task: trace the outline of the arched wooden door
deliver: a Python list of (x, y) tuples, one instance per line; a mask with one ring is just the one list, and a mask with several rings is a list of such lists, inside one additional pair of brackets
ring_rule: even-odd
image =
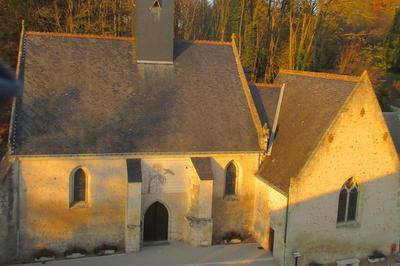
[(155, 202), (148, 208), (145, 214), (144, 219), (144, 235), (143, 237), (145, 242), (156, 241), (164, 241), (168, 240), (168, 212), (165, 206), (159, 202)]

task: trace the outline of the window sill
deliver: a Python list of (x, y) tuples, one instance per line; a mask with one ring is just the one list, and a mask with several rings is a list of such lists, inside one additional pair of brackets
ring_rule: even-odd
[(81, 201), (80, 202), (76, 202), (70, 203), (70, 208), (88, 208), (88, 206), (87, 202)]
[(356, 221), (352, 221), (348, 222), (345, 222), (337, 223), (336, 228), (359, 228), (360, 226), (360, 224)]
[(223, 198), (224, 200), (229, 201), (239, 201), (239, 197), (236, 195), (225, 195)]

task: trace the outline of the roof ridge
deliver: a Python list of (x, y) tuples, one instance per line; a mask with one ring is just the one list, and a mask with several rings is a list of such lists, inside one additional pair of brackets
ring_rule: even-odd
[(242, 65), (241, 60), (238, 49), (236, 45), (236, 38), (235, 34), (232, 34), (232, 42), (230, 43), (234, 57), (236, 62), (237, 70), (239, 75), (239, 79), (242, 85), (243, 92), (244, 92), (249, 109), (252, 120), (257, 132), (258, 142), (260, 149), (264, 150), (265, 148), (264, 134), (259, 115), (251, 92), (250, 85), (244, 72), (244, 69)]
[(219, 41), (205, 40), (190, 40), (178, 39), (178, 41), (189, 42), (189, 43), (198, 44), (204, 44), (217, 45), (226, 46), (230, 46), (233, 44), (230, 42)]
[(261, 83), (254, 83), (251, 85), (255, 85), (258, 88), (262, 89), (263, 88), (268, 88), (281, 89), (282, 87), (282, 85), (277, 84)]
[[(12, 101), (10, 119), (9, 127), (8, 146), (8, 154), (11, 155), (15, 154), (16, 131), (17, 105), (19, 102), (21, 96), (14, 97)], [(16, 79), (22, 81), (23, 77), (22, 75), (23, 73), (25, 62), (26, 35), (25, 25), (25, 21), (23, 19), (21, 22), (21, 30), (20, 34), (18, 54), (16, 72)]]
[(24, 34), (28, 35), (37, 36), (42, 36), (61, 37), (74, 38), (89, 39), (93, 39), (114, 40), (121, 40), (128, 41), (135, 40), (135, 38), (133, 37), (110, 36), (101, 35), (87, 34), (70, 33), (50, 32), (44, 32), (28, 31)]
[(360, 77), (356, 76), (345, 75), (335, 74), (320, 72), (312, 72), (308, 71), (290, 70), (282, 69), (278, 72), (284, 74), (289, 74), (303, 76), (314, 77), (327, 79), (336, 80), (358, 82), (360, 81)]

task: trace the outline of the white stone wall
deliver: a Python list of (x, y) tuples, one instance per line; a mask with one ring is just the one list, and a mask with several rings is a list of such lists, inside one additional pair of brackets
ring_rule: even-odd
[(141, 237), (142, 239), (141, 230), (141, 197), (142, 183), (128, 183), (127, 194), (126, 222), (125, 233), (125, 251), (129, 253), (130, 252), (135, 252), (140, 250), (141, 246)]
[[(212, 159), (212, 168), (217, 184), (212, 180), (200, 180), (189, 157), (150, 157), (142, 158), (142, 183), (128, 183), (126, 163), (126, 158), (107, 157), (99, 158), (92, 157), (48, 158), (19, 158), (20, 194), (20, 251), (22, 257), (31, 258), (34, 252), (43, 248), (52, 249), (61, 254), (70, 246), (81, 246), (92, 252), (95, 247), (103, 243), (116, 245), (128, 252), (139, 250), (142, 244), (144, 215), (150, 205), (157, 201), (165, 205), (169, 214), (168, 241), (184, 240), (194, 245), (210, 245), (213, 232), (223, 233), (233, 230), (247, 233), (251, 231), (253, 217), (252, 207), (254, 203), (254, 174), (258, 166), (258, 155), (244, 156), (217, 156)], [(77, 167), (83, 167), (88, 174), (88, 204), (84, 207), (70, 207), (70, 176)], [(239, 166), (240, 175), (238, 179), (238, 198), (234, 201), (225, 201), (223, 197), (225, 182), (225, 167), (233, 159)], [(217, 208), (213, 206), (217, 201)], [(213, 223), (216, 218), (217, 224)]]
[(189, 193), (190, 176), (193, 175), (193, 167), (190, 158), (161, 158), (159, 159), (142, 159), (142, 221), (147, 210), (154, 202), (158, 201), (163, 204), (167, 208), (169, 216), (168, 240), (173, 241), (184, 240), (184, 229), (186, 225), (185, 217), (189, 210)]
[[(312, 261), (320, 263), (331, 263), (339, 259), (355, 257), (366, 257), (375, 249), (380, 250), (388, 254), (392, 243), (399, 243), (400, 237), (400, 221), (399, 194), (400, 189), (399, 168), (399, 160), (373, 91), (365, 79), (362, 86), (358, 88), (333, 125), (308, 164), (298, 178), (293, 179), (290, 188), (290, 199), (286, 261), (287, 265), (293, 265), (294, 261), (291, 253), (298, 250), (302, 255), (300, 262), (303, 266)], [(343, 184), (351, 177), (355, 178), (360, 186), (360, 190), (357, 213), (357, 223), (352, 225), (338, 226), (336, 222), (338, 205), (339, 192)]]
[[(75, 158), (63, 159), (48, 158), (36, 159), (20, 159), (20, 252), (23, 257), (31, 257), (34, 251), (44, 248), (49, 248), (61, 253), (65, 252), (66, 247), (75, 245), (86, 248), (90, 252), (98, 245), (103, 243), (117, 245), (122, 249), (124, 245), (125, 223), (125, 213), (127, 193), (127, 178), (126, 161), (121, 159), (79, 159)], [(81, 165), (88, 171), (88, 207), (70, 207), (69, 200), (69, 182), (72, 171)]]
[(212, 243), (212, 232), (213, 228), (212, 215), (212, 206), (213, 184), (213, 180), (202, 180), (194, 168), (193, 167), (193, 172), (190, 178), (190, 183), (188, 193), (188, 200), (189, 208), (188, 213), (185, 218), (186, 222), (186, 226), (184, 229), (184, 239), (193, 246), (210, 246)]

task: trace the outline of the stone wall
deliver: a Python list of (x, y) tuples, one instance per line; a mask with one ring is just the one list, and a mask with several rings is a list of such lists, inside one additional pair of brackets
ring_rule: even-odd
[(168, 241), (178, 241), (184, 239), (184, 229), (186, 225), (185, 217), (189, 210), (189, 191), (190, 177), (193, 173), (193, 169), (191, 163), (190, 158), (166, 158), (162, 159), (143, 159), (142, 162), (142, 217), (142, 225), (145, 213), (150, 206), (157, 201), (161, 203), (167, 208), (169, 217), (168, 228)]
[(256, 178), (254, 211), (254, 216), (253, 235), (263, 248), (267, 250), (272, 250), (269, 244), (270, 232), (271, 227), (274, 231), (273, 256), (280, 265), (283, 265), (285, 238), (286, 209), (287, 203), (287, 197), (277, 191), (269, 185), (263, 180)]
[[(184, 240), (196, 246), (211, 244), (213, 232), (220, 238), (229, 231), (237, 231), (244, 236), (250, 234), (252, 227), (254, 199), (255, 173), (258, 166), (258, 155), (247, 156), (217, 156), (212, 159), (212, 169), (215, 180), (200, 180), (190, 158), (191, 157), (146, 157), (141, 160), (142, 183), (128, 183), (126, 163), (126, 158), (85, 158), (81, 157), (59, 158), (20, 158), (19, 164), (20, 184), (20, 252), (21, 258), (31, 259), (34, 252), (46, 247), (62, 254), (70, 246), (84, 247), (90, 252), (97, 246), (103, 243), (116, 245), (127, 252), (138, 251), (142, 245), (144, 216), (149, 206), (158, 201), (167, 208), (169, 216), (168, 241)], [(72, 174), (77, 167), (82, 167), (88, 174), (88, 205), (70, 207), (70, 182)], [(233, 200), (224, 200), (225, 174), (225, 167), (232, 159), (239, 165), (238, 189), (237, 198)]]
[[(31, 259), (34, 252), (43, 248), (52, 249), (62, 254), (70, 246), (82, 246), (90, 252), (98, 245), (103, 243), (117, 245), (120, 249), (124, 249), (125, 215), (127, 192), (127, 178), (126, 161), (122, 159), (80, 159), (76, 158), (58, 159), (48, 158), (40, 159), (20, 159), (20, 251), (21, 257)], [(88, 174), (88, 203), (87, 207), (77, 206), (70, 208), (69, 197), (69, 181), (73, 172), (78, 167), (84, 167)]]
[(189, 198), (189, 210), (186, 216), (185, 240), (193, 246), (210, 246), (212, 243), (212, 233), (213, 229), (212, 212), (213, 180), (201, 180), (194, 168), (190, 179)]
[(17, 253), (17, 247), (16, 249), (17, 242), (16, 238), (17, 234), (16, 232), (17, 218), (17, 204), (16, 181), (14, 178), (13, 172), (14, 168), (12, 168), (5, 177), (0, 179), (0, 264), (9, 263), (13, 261), (16, 257)]
[[(225, 157), (223, 156), (213, 157), (212, 164), (212, 168), (214, 176), (212, 214), (213, 220), (213, 242), (218, 243), (222, 241), (222, 239), (226, 233), (233, 231), (240, 233), (243, 237), (251, 235), (253, 220), (254, 194), (255, 184), (255, 174), (258, 169), (259, 157), (258, 155), (245, 155), (241, 156), (235, 156)], [(225, 198), (225, 171), (227, 166), (232, 160), (239, 166), (239, 176), (237, 182), (237, 194), (235, 198)]]
[(141, 187), (142, 183), (128, 183), (127, 203), (126, 216), (125, 239), (125, 251), (129, 253), (130, 252), (135, 252), (140, 250), (141, 246), (141, 192), (142, 188)]
[[(320, 263), (332, 263), (339, 259), (356, 257), (360, 258), (368, 256), (374, 249), (381, 250), (388, 255), (392, 243), (399, 243), (400, 237), (400, 209), (398, 205), (400, 186), (398, 157), (374, 93), (368, 81), (364, 79), (362, 85), (356, 89), (350, 100), (340, 114), (301, 174), (298, 178), (293, 179), (290, 188), (290, 199), (286, 261), (288, 266), (295, 264), (291, 253), (298, 250), (302, 255), (300, 262), (303, 266), (312, 261)], [(343, 184), (351, 177), (357, 179), (360, 189), (357, 212), (357, 223), (342, 225), (337, 225), (337, 216), (339, 192)]]

